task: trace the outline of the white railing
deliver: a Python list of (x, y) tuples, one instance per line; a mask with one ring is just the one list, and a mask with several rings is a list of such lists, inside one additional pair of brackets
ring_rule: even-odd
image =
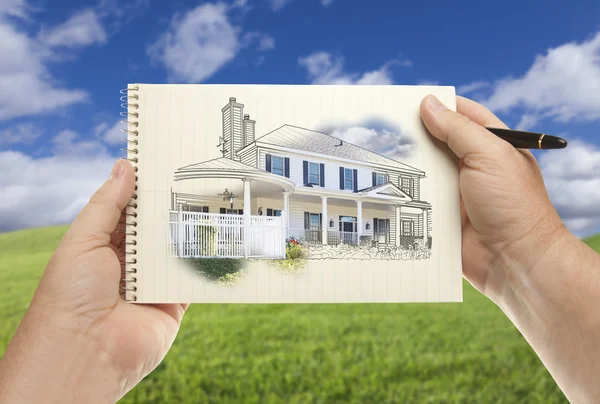
[(329, 230), (328, 233), (328, 244), (336, 245), (341, 244), (358, 245), (358, 233), (353, 232), (333, 231)]
[(249, 257), (278, 258), (285, 257), (285, 230), (281, 217), (244, 216), (240, 215), (174, 211), (169, 211), (169, 238), (168, 251), (170, 255), (185, 258), (236, 258)]
[(322, 230), (318, 229), (303, 229), (293, 228), (288, 230), (288, 238), (293, 238), (299, 241), (304, 244), (323, 244), (322, 241), (323, 239)]
[[(294, 228), (289, 230), (289, 236), (294, 238), (305, 244), (323, 244), (323, 231), (319, 229), (300, 229)], [(344, 232), (329, 230), (327, 230), (327, 244), (334, 245), (343, 244), (358, 245), (359, 241), (358, 233), (354, 232)]]

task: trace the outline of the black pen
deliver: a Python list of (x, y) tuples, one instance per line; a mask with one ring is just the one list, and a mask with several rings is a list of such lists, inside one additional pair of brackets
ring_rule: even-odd
[(567, 147), (567, 140), (555, 136), (539, 133), (521, 131), (498, 128), (487, 127), (485, 128), (502, 139), (506, 141), (516, 148), (531, 149), (561, 149)]

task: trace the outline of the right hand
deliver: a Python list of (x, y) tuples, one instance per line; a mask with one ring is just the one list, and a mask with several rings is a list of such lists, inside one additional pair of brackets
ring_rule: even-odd
[(462, 231), (463, 274), (475, 287), (498, 303), (503, 298), (505, 291), (514, 281), (516, 271), (527, 271), (532, 269), (559, 235), (568, 233), (548, 197), (539, 165), (529, 151), (517, 149), (487, 130), (483, 126), (507, 128), (505, 124), (482, 105), (462, 97), (457, 97), (457, 112), (450, 110), (434, 96), (428, 96), (421, 102), (421, 115), (424, 123), (433, 136), (446, 143), (459, 159)]

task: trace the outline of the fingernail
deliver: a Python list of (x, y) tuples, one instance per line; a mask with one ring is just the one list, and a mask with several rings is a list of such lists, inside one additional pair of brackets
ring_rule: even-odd
[(110, 177), (110, 179), (119, 179), (123, 176), (125, 172), (125, 168), (121, 162), (120, 160), (114, 164)]
[(444, 104), (440, 102), (438, 98), (430, 94), (427, 98), (427, 102), (426, 104), (428, 109), (429, 109), (435, 114), (442, 112), (448, 109)]

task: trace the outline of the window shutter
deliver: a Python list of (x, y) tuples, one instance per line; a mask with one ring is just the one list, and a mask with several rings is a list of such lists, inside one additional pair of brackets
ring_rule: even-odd
[(309, 212), (304, 212), (304, 227), (305, 229), (309, 229), (310, 225), (310, 216)]
[(373, 172), (372, 175), (372, 186), (376, 186), (377, 173), (375, 172)]
[(268, 208), (267, 211), (267, 216), (273, 216), (273, 209)]
[(226, 214), (226, 208), (220, 208), (220, 214)]
[(308, 178), (308, 161), (303, 161), (303, 184), (306, 185), (309, 183)]
[(354, 169), (353, 172), (353, 191), (356, 192), (357, 192), (358, 188), (357, 177), (357, 169)]
[(322, 162), (320, 165), (320, 185), (321, 187), (325, 187), (325, 176), (324, 169), (325, 171), (325, 166)]
[(272, 155), (268, 154), (266, 156), (266, 171), (271, 172), (271, 156)]
[(284, 160), (284, 173), (285, 177), (290, 178), (290, 161), (288, 157), (285, 157)]
[(389, 242), (391, 228), (390, 230), (390, 219), (387, 219), (385, 220), (386, 224), (386, 242)]
[(203, 206), (202, 208), (202, 212), (205, 213), (209, 213), (209, 207), (207, 206)]
[(340, 183), (340, 189), (343, 190), (344, 190), (344, 167), (340, 167), (339, 171)]
[(319, 229), (323, 230), (321, 229), (323, 229), (322, 222), (323, 224), (322, 217), (322, 213), (319, 213)]
[(373, 220), (373, 231), (374, 235), (376, 235), (378, 231), (378, 220), (379, 219), (375, 218)]

